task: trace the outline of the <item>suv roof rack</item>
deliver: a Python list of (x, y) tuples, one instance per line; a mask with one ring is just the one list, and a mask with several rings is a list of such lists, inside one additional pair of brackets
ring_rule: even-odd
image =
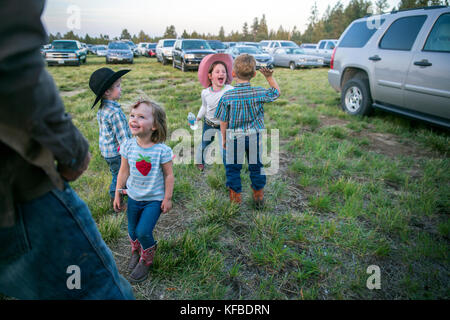
[(393, 10), (389, 13), (393, 14), (406, 11), (419, 10), (423, 9), (424, 10), (428, 10), (437, 9), (446, 8), (449, 6), (441, 5), (436, 5), (434, 6), (426, 6), (414, 8), (410, 8), (397, 10)]

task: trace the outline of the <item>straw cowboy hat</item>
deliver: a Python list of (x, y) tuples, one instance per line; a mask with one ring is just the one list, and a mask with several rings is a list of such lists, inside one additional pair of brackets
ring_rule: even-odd
[(94, 103), (91, 108), (92, 109), (98, 102), (106, 91), (108, 89), (111, 87), (113, 83), (131, 70), (122, 70), (115, 72), (108, 68), (101, 68), (92, 73), (89, 82), (89, 86), (94, 93), (96, 94), (96, 98)]
[(223, 53), (219, 53), (215, 54), (211, 54), (204, 57), (201, 62), (198, 69), (198, 78), (200, 82), (205, 89), (212, 85), (208, 76), (208, 70), (213, 63), (217, 61), (220, 61), (225, 63), (227, 71), (227, 79), (226, 84), (230, 84), (233, 79), (232, 75), (233, 59), (231, 55)]

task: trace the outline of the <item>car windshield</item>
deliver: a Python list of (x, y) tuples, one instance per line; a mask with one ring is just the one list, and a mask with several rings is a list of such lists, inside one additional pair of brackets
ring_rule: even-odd
[(257, 48), (256, 47), (248, 46), (246, 47), (237, 47), (238, 50), (240, 54), (244, 53), (253, 54), (262, 54), (263, 52)]
[(212, 49), (224, 49), (226, 48), (224, 44), (223, 43), (218, 41), (216, 42), (217, 41), (213, 41), (209, 42), (208, 40), (208, 42)]
[(52, 47), (57, 50), (77, 50), (78, 48), (76, 42), (69, 41), (63, 42), (59, 42), (53, 42)]
[(108, 45), (108, 49), (126, 50), (128, 50), (131, 48), (127, 45), (129, 44), (123, 43), (111, 43)]
[(297, 47), (297, 45), (295, 43), (291, 42), (281, 42), (281, 46), (284, 47)]
[(107, 47), (105, 46), (99, 46), (98, 45), (97, 50), (107, 50)]
[(175, 40), (166, 40), (165, 42), (164, 40), (163, 46), (166, 47), (173, 47), (175, 42)]
[(156, 48), (156, 44), (148, 44), (147, 48), (148, 47), (150, 49)]
[(204, 40), (194, 40), (192, 41), (183, 41), (182, 48), (183, 49), (207, 49), (211, 50), (211, 48), (209, 44)]

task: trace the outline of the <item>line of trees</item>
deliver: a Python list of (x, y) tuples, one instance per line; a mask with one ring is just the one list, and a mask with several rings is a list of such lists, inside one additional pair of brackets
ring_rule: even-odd
[[(127, 39), (131, 39), (134, 43), (145, 42), (156, 42), (160, 39), (165, 38), (175, 38), (179, 37), (186, 38), (218, 39), (222, 41), (259, 41), (268, 39), (277, 40), (290, 40), (299, 43), (315, 43), (322, 39), (338, 39), (347, 26), (354, 20), (371, 13), (377, 14), (386, 12), (390, 9), (387, 0), (374, 0), (374, 2), (367, 0), (351, 0), (345, 8), (343, 4), (340, 0), (333, 6), (328, 6), (322, 17), (319, 17), (319, 12), (316, 3), (312, 6), (306, 29), (303, 33), (294, 26), (291, 30), (284, 28), (281, 24), (277, 30), (269, 29), (264, 13), (261, 18), (255, 17), (251, 25), (245, 21), (241, 30), (231, 31), (227, 36), (223, 26), (220, 29), (218, 34), (204, 33), (200, 34), (195, 31), (188, 33), (185, 29), (181, 34), (177, 33), (174, 25), (167, 26), (164, 33), (161, 37), (151, 37), (142, 30), (136, 35), (131, 35), (127, 29), (122, 30), (120, 37), (109, 38), (109, 35), (101, 35), (98, 37), (92, 37), (87, 34), (83, 37), (77, 35), (70, 31), (63, 35), (59, 33), (49, 35), (50, 42), (56, 39), (74, 39), (91, 44), (107, 44), (110, 40)], [(392, 8), (392, 10), (398, 10), (435, 5), (449, 5), (449, 0), (400, 0), (397, 8)]]

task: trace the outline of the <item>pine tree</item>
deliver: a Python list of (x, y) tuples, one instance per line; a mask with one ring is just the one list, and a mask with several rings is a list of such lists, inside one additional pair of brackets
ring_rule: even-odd
[(132, 37), (130, 33), (129, 33), (127, 29), (123, 29), (121, 33), (120, 39), (131, 39)]
[(223, 26), (222, 25), (219, 31), (219, 35), (218, 36), (219, 40), (224, 41), (225, 41), (225, 31)]
[(257, 16), (256, 18), (255, 16), (254, 21), (251, 28), (251, 34), (253, 39), (251, 40), (255, 41), (256, 39), (256, 37), (258, 32), (259, 26), (259, 22)]
[(171, 26), (166, 27), (165, 33), (164, 33), (163, 37), (166, 38), (176, 38), (177, 36), (175, 29), (175, 26), (173, 25), (169, 25)]

